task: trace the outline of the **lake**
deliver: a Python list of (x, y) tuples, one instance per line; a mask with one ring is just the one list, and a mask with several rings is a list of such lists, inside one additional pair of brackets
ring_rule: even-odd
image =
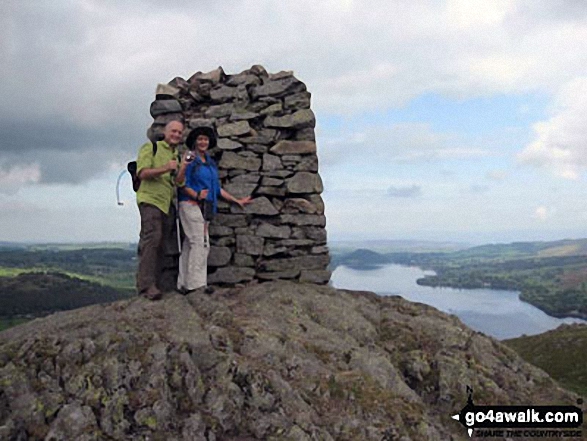
[(535, 307), (519, 299), (519, 292), (484, 289), (461, 289), (421, 286), (416, 283), (416, 279), (435, 273), (416, 267), (409, 267), (394, 264), (371, 270), (357, 270), (342, 266), (337, 267), (333, 273), (331, 279), (333, 286), (337, 288), (372, 291), (380, 295), (399, 295), (408, 300), (428, 304), (444, 312), (456, 315), (469, 327), (499, 339), (513, 338), (523, 335), (534, 335), (553, 329), (564, 323), (585, 323), (584, 320), (570, 318), (562, 319), (552, 317)]

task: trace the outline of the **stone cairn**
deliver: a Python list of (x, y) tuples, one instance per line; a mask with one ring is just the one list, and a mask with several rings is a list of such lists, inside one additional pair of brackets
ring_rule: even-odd
[[(323, 185), (319, 175), (314, 128), (316, 119), (310, 107), (310, 95), (304, 83), (295, 78), (291, 70), (269, 75), (262, 66), (257, 65), (236, 75), (226, 75), (221, 67), (208, 73), (198, 72), (187, 80), (177, 77), (167, 84), (158, 86), (157, 96), (150, 109), (154, 121), (148, 134), (151, 139), (161, 134), (165, 125), (172, 120), (184, 121), (187, 133), (195, 127), (206, 126), (213, 127), (218, 135), (218, 145), (209, 152), (218, 165), (222, 187), (237, 198), (252, 195), (254, 201), (243, 209), (220, 199), (218, 213), (210, 225), (209, 283), (215, 285), (231, 285), (253, 281), (265, 281), (279, 279), (326, 284), (330, 278), (324, 205), (321, 195)], [(177, 251), (168, 251), (172, 269), (177, 272)]]

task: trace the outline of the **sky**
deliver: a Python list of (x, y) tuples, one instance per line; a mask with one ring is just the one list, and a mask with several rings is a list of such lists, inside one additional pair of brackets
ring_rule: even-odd
[(138, 241), (139, 217), (128, 175), (121, 179), (122, 206), (116, 205), (116, 180), (146, 139), (146, 131), (152, 121), (148, 111), (157, 84), (222, 67), (227, 74), (235, 74), (260, 63), (270, 72), (292, 70), (312, 94), (312, 106), (317, 118), (316, 133), (329, 240), (361, 240), (368, 239), (461, 241), (473, 244), (587, 237), (587, 3), (582, 0), (375, 0), (365, 1), (341, 0), (211, 0), (163, 2), (151, 0), (66, 0), (40, 1), (4, 0), (0, 6), (0, 241), (65, 242)]

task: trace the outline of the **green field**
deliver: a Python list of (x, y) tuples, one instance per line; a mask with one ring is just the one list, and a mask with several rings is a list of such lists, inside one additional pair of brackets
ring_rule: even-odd
[(22, 268), (0, 267), (0, 277), (13, 277), (25, 272), (38, 271), (42, 270), (41, 269), (37, 268), (32, 268), (28, 269)]
[(16, 247), (0, 247), (0, 330), (19, 324), (33, 317), (42, 316), (55, 311), (71, 309), (97, 303), (102, 303), (128, 298), (134, 294), (134, 288), (136, 268), (136, 246), (109, 244), (103, 248), (93, 244), (88, 248), (82, 248), (78, 245), (59, 244), (39, 245)]
[(24, 318), (4, 318), (0, 317), (0, 332), (11, 327), (19, 325), (27, 322), (31, 320), (32, 319)]
[(24, 272), (59, 272), (70, 276), (121, 289), (131, 289), (134, 285), (134, 278), (136, 270), (136, 246), (127, 245), (115, 247), (112, 243), (110, 247), (104, 248), (91, 247), (87, 248), (79, 248), (78, 246), (56, 245), (31, 246), (26, 249), (0, 249), (0, 277), (13, 277)]
[(42, 268), (37, 267), (29, 268), (22, 268), (0, 267), (0, 277), (14, 277), (24, 273), (47, 272), (60, 272), (69, 276), (116, 288), (125, 289), (133, 289), (135, 281), (135, 275), (134, 271), (129, 272), (129, 271), (119, 273), (115, 272), (99, 275), (90, 275), (64, 270), (56, 266), (48, 265)]

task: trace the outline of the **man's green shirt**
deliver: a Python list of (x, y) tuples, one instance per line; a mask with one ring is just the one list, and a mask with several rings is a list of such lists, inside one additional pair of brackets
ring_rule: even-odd
[[(137, 204), (143, 203), (147, 203), (155, 206), (168, 215), (174, 191), (174, 179), (169, 171), (153, 179), (148, 179), (142, 180), (137, 195)], [(171, 148), (167, 142), (163, 141), (157, 141), (157, 152), (153, 156), (153, 147), (152, 143), (146, 143), (140, 148), (137, 161), (137, 176), (144, 168), (157, 168), (166, 165), (169, 161), (178, 159), (178, 150)]]

